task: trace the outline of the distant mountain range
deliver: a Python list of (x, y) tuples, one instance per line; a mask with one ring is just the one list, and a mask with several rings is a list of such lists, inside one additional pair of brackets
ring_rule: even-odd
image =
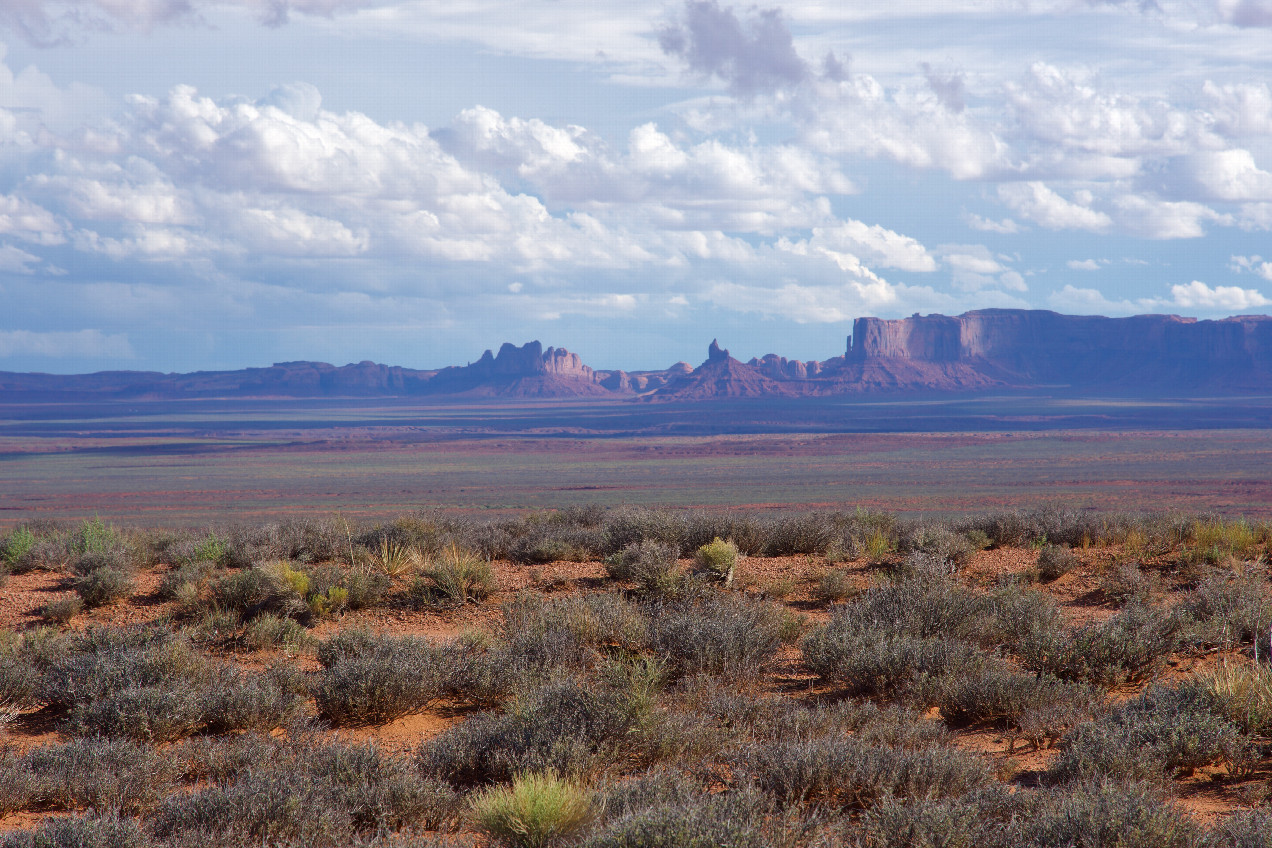
[(1272, 392), (1272, 316), (1245, 316), (1206, 321), (1166, 314), (1121, 318), (1064, 315), (1047, 311), (988, 309), (952, 317), (933, 315), (894, 320), (858, 318), (843, 355), (819, 362), (789, 360), (774, 354), (742, 363), (712, 341), (705, 361), (696, 367), (682, 362), (660, 371), (594, 370), (572, 352), (533, 341), (518, 347), (505, 342), (496, 355), (489, 350), (475, 363), (429, 371), (364, 362), (342, 366), (316, 362), (285, 362), (262, 368), (180, 374), (122, 371), (75, 375), (0, 372), (0, 401), (27, 402), (236, 397), (311, 397), (388, 396), (539, 399), (560, 398), (635, 398), (666, 401), (729, 398), (783, 398), (905, 393), (967, 393), (1028, 390), (1134, 396), (1226, 396)]

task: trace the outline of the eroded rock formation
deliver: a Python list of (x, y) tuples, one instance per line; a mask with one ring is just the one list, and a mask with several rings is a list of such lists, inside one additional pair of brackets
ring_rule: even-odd
[(774, 353), (742, 363), (713, 339), (704, 362), (696, 368), (682, 362), (662, 371), (592, 370), (576, 353), (532, 341), (520, 346), (504, 343), (497, 353), (487, 350), (476, 362), (429, 372), (365, 362), (340, 366), (316, 362), (283, 362), (264, 368), (185, 374), (126, 372), (68, 375), (0, 373), (0, 399), (15, 401), (196, 397), (438, 396), (535, 398), (644, 397), (656, 400), (707, 400), (713, 398), (831, 396), (895, 392), (948, 393), (999, 390), (1171, 396), (1225, 395), (1272, 392), (1272, 316), (1247, 316), (1205, 321), (1171, 315), (1148, 315), (1125, 318), (1064, 315), (1046, 311), (988, 309), (952, 317), (933, 315), (891, 320), (866, 317), (855, 320), (844, 354), (821, 362), (789, 360)]

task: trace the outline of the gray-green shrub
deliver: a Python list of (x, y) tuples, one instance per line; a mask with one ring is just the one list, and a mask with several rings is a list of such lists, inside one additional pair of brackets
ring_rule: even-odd
[(344, 631), (318, 647), (318, 655), (323, 671), (313, 693), (320, 714), (334, 725), (352, 725), (383, 724), (409, 713), (420, 711), (442, 694), (443, 679), (438, 650), (424, 639), (371, 634), (365, 631)]
[(150, 848), (154, 843), (137, 820), (111, 814), (92, 813), (79, 816), (55, 816), (42, 821), (38, 827), (29, 831), (13, 831), (0, 836), (0, 848)]
[(1038, 632), (1021, 640), (1016, 649), (1026, 667), (1034, 672), (1047, 672), (1065, 680), (1111, 685), (1145, 679), (1180, 645), (1184, 637), (1184, 622), (1179, 618), (1140, 604), (1130, 604), (1106, 622), (1081, 628)]
[(736, 790), (714, 795), (702, 794), (668, 803), (654, 804), (641, 808), (625, 810), (622, 814), (610, 816), (603, 827), (580, 843), (583, 848), (720, 848), (793, 848), (807, 843), (809, 827), (795, 815), (777, 808), (770, 799), (754, 791)]
[(1095, 721), (1078, 725), (1064, 741), (1062, 753), (1049, 772), (1056, 780), (1090, 780), (1107, 777), (1120, 780), (1162, 780), (1178, 771), (1190, 772), (1196, 768), (1221, 762), (1239, 765), (1249, 760), (1252, 740), (1229, 720), (1213, 712), (1209, 699), (1193, 687), (1152, 689)]
[(147, 745), (124, 740), (95, 737), (33, 748), (25, 757), (28, 767), (38, 778), (38, 796), (41, 802), (62, 809), (91, 809), (134, 816), (152, 808), (173, 789), (180, 770), (170, 754)]
[(1038, 796), (1013, 822), (1008, 834), (1010, 845), (1044, 848), (1102, 848), (1109, 845), (1118, 848), (1199, 848), (1202, 834), (1186, 813), (1167, 802), (1158, 788), (1140, 784), (1111, 781), (1098, 781), (1063, 791), (1055, 791)]
[(770, 664), (780, 648), (787, 621), (785, 611), (773, 604), (732, 595), (721, 595), (698, 603), (688, 602), (655, 604), (650, 609), (650, 646), (657, 655), (664, 657), (674, 675), (707, 674), (738, 677), (753, 677)]
[(606, 559), (605, 566), (608, 574), (612, 579), (633, 582), (642, 594), (655, 596), (676, 594), (684, 585), (685, 577), (677, 561), (679, 550), (677, 546), (653, 541), (645, 541), (627, 547)]
[(1040, 549), (1037, 559), (1037, 571), (1040, 579), (1047, 583), (1053, 581), (1075, 569), (1079, 564), (1078, 559), (1067, 546), (1048, 544)]
[(777, 738), (748, 745), (738, 752), (735, 768), (782, 803), (821, 803), (851, 807), (865, 807), (885, 797), (918, 798), (955, 797), (990, 785), (994, 779), (986, 763), (977, 756), (946, 746), (906, 748), (867, 744), (842, 734), (806, 738)]
[(648, 702), (629, 689), (610, 685), (604, 680), (586, 682), (567, 679), (551, 681), (525, 694), (501, 714), (487, 713), (474, 716), (420, 746), (415, 759), (423, 774), (461, 785), (507, 780), (517, 773), (551, 771), (561, 775), (575, 775), (586, 771), (620, 742), (642, 717)]

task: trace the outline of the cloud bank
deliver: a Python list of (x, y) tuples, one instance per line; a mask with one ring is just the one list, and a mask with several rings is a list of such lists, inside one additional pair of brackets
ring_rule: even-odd
[[(648, 351), (650, 367), (683, 355), (675, 345), (707, 324), (822, 344), (855, 316), (998, 306), (1220, 314), (1267, 309), (1265, 241), (1272, 222), (1272, 70), (1264, 42), (1272, 17), (1262, 0), (1078, 4), (1046, 0), (933, 7), (913, 0), (883, 6), (745, 5), (693, 0), (644, 9), (609, 1), (426, 4), (404, 0), (13, 0), (0, 8), (0, 29), (10, 41), (72, 52), (114, 38), (161, 37), (195, 45), (221, 31), (254, 33), (246, 43), (340, 43), (368, 79), (365, 107), (279, 71), (285, 61), (259, 52), (242, 59), (267, 66), (247, 95), (182, 77), (210, 78), (178, 63), (165, 87), (117, 99), (105, 95), (101, 79), (69, 80), (19, 62), (0, 62), (0, 292), (9, 308), (0, 357), (33, 356), (62, 361), (135, 357), (148, 364), (178, 346), (191, 357), (308, 356), (453, 361), (449, 349), (463, 339), (539, 335), (559, 344), (612, 343)], [(465, 56), (498, 79), (483, 91), (469, 70), (417, 81), (419, 103), (435, 90), (474, 85), (462, 107), (424, 121), (412, 100), (378, 97), (376, 57), (394, 40)], [(501, 106), (482, 94), (512, 91)], [(1161, 55), (1179, 55), (1166, 74)]]

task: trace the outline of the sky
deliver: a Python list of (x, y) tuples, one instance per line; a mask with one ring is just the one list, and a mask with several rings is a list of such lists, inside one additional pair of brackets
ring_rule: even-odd
[(180, 371), (238, 368), (291, 360), (369, 361), (423, 368), (466, 363), (506, 341), (568, 347), (596, 368), (647, 369), (703, 360), (712, 337), (743, 359), (772, 352), (808, 361), (841, 355), (856, 316), (898, 317), (996, 307), (1111, 315), (1171, 313), (1211, 319), (1272, 309), (1272, 0), (893, 0), (889, 3), (545, 0), (6, 0), (0, 3), (0, 370), (72, 373), (114, 369)]

